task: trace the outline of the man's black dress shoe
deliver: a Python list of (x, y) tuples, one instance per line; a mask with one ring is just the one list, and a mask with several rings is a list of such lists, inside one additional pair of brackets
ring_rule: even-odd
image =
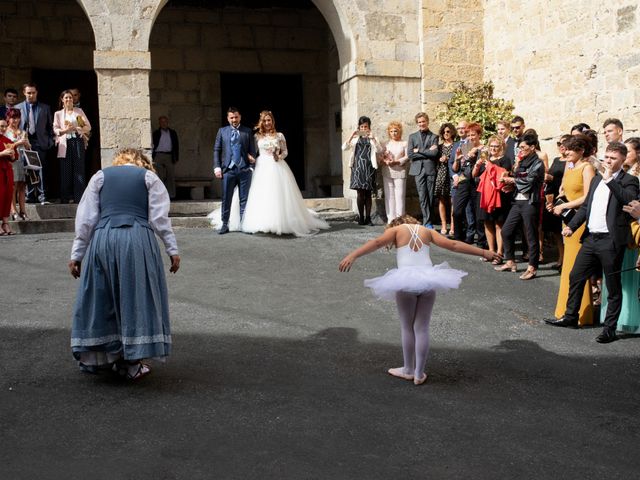
[(601, 343), (610, 343), (618, 339), (618, 338), (615, 333), (615, 331), (605, 328), (602, 332), (601, 334), (596, 337), (596, 342)]
[(577, 322), (574, 322), (567, 319), (564, 316), (559, 319), (544, 319), (545, 323), (546, 323), (553, 326), (569, 328), (577, 329), (579, 327), (578, 326)]
[(223, 234), (229, 233), (229, 229), (228, 225), (224, 224), (224, 226), (223, 224), (219, 230), (218, 229), (218, 234), (222, 235)]

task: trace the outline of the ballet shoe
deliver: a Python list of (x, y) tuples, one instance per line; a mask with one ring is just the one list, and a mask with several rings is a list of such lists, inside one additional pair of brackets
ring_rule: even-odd
[(420, 378), (415, 378), (413, 379), (414, 385), (420, 385), (424, 383), (427, 379), (427, 375), (426, 373)]
[(390, 368), (388, 371), (389, 374), (395, 377), (401, 378), (410, 381), (414, 379), (414, 375), (404, 373), (404, 369), (403, 367), (400, 367), (396, 368)]

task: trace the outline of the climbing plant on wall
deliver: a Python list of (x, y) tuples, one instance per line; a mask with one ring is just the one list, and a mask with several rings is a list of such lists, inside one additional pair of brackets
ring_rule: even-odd
[(496, 121), (503, 120), (510, 122), (513, 115), (514, 106), (512, 102), (499, 98), (494, 98), (494, 86), (492, 82), (486, 82), (475, 85), (470, 85), (462, 82), (453, 90), (451, 99), (445, 103), (445, 110), (438, 114), (437, 119), (440, 123), (449, 122), (455, 123), (463, 119), (472, 122), (477, 122), (483, 126), (483, 137), (486, 138), (496, 133)]

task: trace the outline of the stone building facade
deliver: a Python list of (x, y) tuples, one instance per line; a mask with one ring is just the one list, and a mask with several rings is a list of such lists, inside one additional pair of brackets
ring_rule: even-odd
[[(607, 5), (590, 1), (577, 7), (567, 0), (520, 2), (513, 0), (470, 0), (462, 3), (449, 0), (107, 0), (0, 0), (0, 42), (5, 53), (0, 61), (0, 86), (18, 86), (37, 73), (57, 72), (59, 84), (66, 71), (73, 72), (69, 87), (86, 71), (95, 76), (101, 164), (109, 165), (115, 151), (124, 146), (150, 147), (157, 116), (166, 113), (183, 140), (183, 155), (176, 174), (185, 177), (210, 175), (213, 137), (218, 127), (224, 124), (225, 83), (232, 86), (244, 74), (258, 75), (255, 89), (275, 90), (268, 76), (283, 75), (301, 87), (290, 91), (290, 105), (298, 105), (300, 141), (291, 161), (301, 161), (298, 178), (307, 195), (320, 195), (318, 178), (348, 179), (349, 173), (339, 146), (355, 128), (359, 115), (370, 115), (379, 138), (389, 120), (403, 121), (406, 134), (413, 129), (413, 115), (421, 109), (435, 115), (458, 81), (494, 80), (497, 95), (514, 100), (517, 111), (546, 138), (554, 138), (578, 120), (599, 127), (606, 116), (622, 117), (627, 131), (636, 131), (640, 122), (640, 56), (634, 49), (640, 38), (637, 4), (630, 0), (611, 0)], [(351, 196), (351, 192), (335, 184), (331, 194)]]

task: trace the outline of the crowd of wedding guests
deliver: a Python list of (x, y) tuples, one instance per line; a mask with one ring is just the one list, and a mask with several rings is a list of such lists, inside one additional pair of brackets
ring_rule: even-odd
[(0, 236), (14, 235), (8, 220), (28, 220), (25, 206), (27, 202), (44, 204), (48, 203), (45, 194), (45, 185), (43, 171), (48, 168), (47, 161), (47, 152), (55, 147), (60, 170), (60, 203), (78, 203), (86, 187), (85, 168), (85, 153), (91, 132), (91, 125), (85, 113), (80, 106), (80, 91), (76, 88), (66, 89), (60, 93), (58, 110), (52, 113), (50, 106), (38, 100), (38, 86), (32, 82), (27, 82), (22, 87), (23, 101), (19, 102), (19, 92), (13, 88), (4, 89), (4, 104), (0, 106), (0, 217), (2, 221), (0, 229)]
[[(405, 214), (406, 178), (414, 177), (424, 226), (431, 229), (440, 224), (440, 234), (499, 253), (501, 258), (491, 261), (496, 271), (516, 273), (519, 260), (527, 266), (518, 278), (525, 281), (535, 279), (541, 264), (549, 263), (544, 255), (545, 245), (553, 245), (559, 254), (549, 268), (560, 270), (561, 278), (554, 318), (544, 320), (552, 326), (575, 328), (601, 322), (605, 328), (596, 340), (603, 344), (615, 340), (615, 330), (633, 333), (640, 332), (640, 275), (634, 267), (640, 266), (638, 255), (640, 204), (638, 181), (640, 174), (640, 137), (624, 138), (623, 122), (616, 118), (608, 118), (602, 126), (606, 145), (599, 151), (597, 132), (585, 123), (578, 123), (556, 141), (557, 152), (542, 152), (537, 132), (527, 127), (521, 115), (496, 123), (496, 134), (485, 139), (482, 125), (463, 120), (441, 125), (437, 134), (429, 130), (429, 116), (422, 111), (415, 116), (417, 130), (404, 141), (402, 124), (394, 121), (388, 124), (384, 141), (371, 134), (371, 118), (359, 118), (358, 127), (342, 148), (352, 148), (350, 188), (357, 190), (358, 224), (371, 224), (371, 197), (376, 188), (376, 170), (381, 169), (387, 222)], [(593, 317), (601, 301), (600, 319)], [(519, 238), (522, 255), (515, 256)]]

